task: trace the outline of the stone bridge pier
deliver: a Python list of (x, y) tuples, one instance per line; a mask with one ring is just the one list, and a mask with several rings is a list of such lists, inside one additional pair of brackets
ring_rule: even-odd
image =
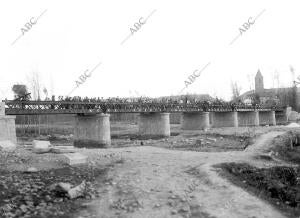
[(271, 125), (275, 126), (276, 124), (275, 111), (260, 111), (259, 114), (259, 121), (260, 125)]
[(111, 145), (110, 122), (109, 117), (111, 116), (108, 114), (85, 114), (81, 115), (76, 115), (75, 117), (74, 136), (74, 146), (79, 147), (94, 147), (103, 148), (108, 147)]
[(238, 112), (234, 111), (226, 112), (221, 111), (219, 112), (214, 112), (212, 116), (212, 126), (215, 127), (238, 127)]
[(209, 112), (183, 112), (181, 118), (181, 129), (184, 130), (203, 130), (209, 128), (210, 126)]
[(139, 130), (139, 135), (143, 136), (154, 137), (158, 137), (156, 136), (163, 137), (169, 137), (170, 135), (170, 122), (169, 113), (152, 112), (146, 113), (147, 112), (143, 113), (140, 113), (139, 116), (138, 128)]
[(257, 111), (242, 111), (238, 112), (238, 126), (259, 126), (259, 112)]
[(292, 108), (291, 107), (287, 107), (282, 111), (277, 111), (275, 112), (276, 122), (277, 126), (278, 124), (282, 124), (284, 125), (288, 123), (288, 118), (292, 110)]
[(15, 116), (11, 116), (5, 115), (5, 104), (4, 102), (0, 102), (0, 141), (8, 140), (14, 143), (17, 143), (16, 135), (15, 118), (16, 118)]

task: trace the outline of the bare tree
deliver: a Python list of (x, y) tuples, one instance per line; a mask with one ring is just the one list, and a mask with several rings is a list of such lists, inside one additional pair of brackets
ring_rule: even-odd
[(254, 86), (254, 75), (252, 74), (247, 74), (247, 78), (249, 85), (249, 90), (252, 90)]
[(290, 67), (290, 69), (292, 80), (293, 85), (294, 85), (295, 77), (295, 70), (292, 65), (288, 66)]
[(273, 78), (274, 82), (272, 83), (275, 83), (276, 86), (277, 84), (276, 88), (279, 88), (280, 84), (280, 80), (279, 73), (276, 69), (273, 75)]
[(29, 83), (29, 85), (32, 95), (33, 100), (40, 100), (41, 98), (42, 87), (39, 73), (35, 71), (33, 71), (30, 76), (27, 76), (27, 79)]
[(49, 94), (48, 92), (49, 96), (53, 96), (54, 94), (54, 86), (52, 74), (51, 72), (50, 77), (50, 92)]
[[(40, 75), (37, 71), (33, 71), (27, 78), (32, 95), (32, 99), (35, 100), (41, 100), (41, 93), (43, 92), (42, 87)], [(36, 128), (34, 129), (37, 130), (36, 134), (40, 135), (41, 131), (41, 116), (39, 115), (35, 115), (37, 116), (32, 116), (34, 119), (34, 124)]]
[(271, 73), (272, 83), (272, 88), (279, 88), (280, 84), (279, 77), (279, 73), (276, 69), (275, 71)]
[(239, 83), (231, 81), (232, 98), (233, 101), (236, 101), (240, 95), (240, 94), (242, 87), (237, 84)]
[(290, 70), (292, 77), (292, 87), (291, 102), (292, 102), (291, 104), (294, 109), (294, 110), (298, 111), (298, 100), (297, 91), (297, 87), (295, 79), (295, 68), (294, 70), (293, 66), (290, 65)]
[(45, 99), (49, 100), (48, 99), (48, 91), (45, 86), (43, 89), (44, 96), (45, 94)]

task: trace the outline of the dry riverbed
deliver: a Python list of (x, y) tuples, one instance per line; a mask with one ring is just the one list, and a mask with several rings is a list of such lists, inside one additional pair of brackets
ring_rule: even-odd
[[(219, 217), (239, 218), (244, 217), (279, 217), (296, 216), (298, 213), (288, 213), (279, 206), (268, 203), (268, 199), (257, 196), (256, 191), (250, 191), (239, 184), (231, 182), (231, 172), (219, 168), (220, 164), (236, 163), (230, 167), (233, 169), (241, 164), (249, 164), (249, 167), (266, 168), (291, 165), (281, 160), (281, 153), (274, 149), (274, 154), (269, 155), (270, 150), (265, 151), (262, 147), (272, 149), (273, 139), (283, 137), (287, 130), (280, 128), (261, 127), (255, 130), (256, 137), (252, 137), (253, 131), (246, 128), (237, 130), (233, 128), (217, 129), (205, 132), (181, 131), (175, 128), (170, 139), (147, 139), (136, 137), (129, 129), (125, 134), (118, 133), (113, 138), (112, 148), (106, 149), (76, 149), (81, 153), (88, 156), (88, 164), (84, 166), (69, 167), (62, 156), (57, 154), (34, 154), (25, 145), (29, 139), (23, 139), (16, 151), (8, 153), (1, 151), (0, 203), (3, 217), (27, 217), (63, 217), (202, 217), (206, 218)], [(67, 182), (77, 185), (85, 179), (89, 185), (85, 195), (80, 198), (72, 200), (65, 196), (58, 196), (47, 188), (52, 184), (58, 182)], [(53, 139), (52, 144), (72, 144), (68, 137), (59, 140)], [(35, 173), (23, 173), (29, 167), (34, 167), (39, 170)], [(245, 179), (241, 174), (233, 176)], [(226, 171), (228, 175), (224, 177)]]

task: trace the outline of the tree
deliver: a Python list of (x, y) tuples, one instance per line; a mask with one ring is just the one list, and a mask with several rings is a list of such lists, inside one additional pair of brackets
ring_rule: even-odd
[(290, 65), (290, 69), (292, 76), (293, 85), (292, 86), (291, 104), (291, 105), (294, 109), (294, 110), (298, 111), (298, 98), (297, 85), (295, 79), (295, 68), (294, 70), (293, 66)]
[(247, 78), (249, 86), (249, 90), (250, 90), (254, 89), (252, 88), (255, 87), (254, 82), (254, 75), (252, 74), (247, 74)]
[[(27, 79), (29, 83), (30, 87), (30, 88), (32, 95), (33, 100), (41, 100), (41, 93), (43, 92), (42, 87), (42, 86), (39, 73), (35, 71), (33, 71), (30, 76), (27, 76)], [(33, 116), (35, 124), (38, 126), (38, 133), (40, 136), (40, 130), (41, 116), (39, 115)]]
[(32, 95), (33, 100), (40, 100), (41, 98), (42, 87), (40, 79), (39, 73), (34, 71), (31, 75), (27, 77), (27, 79), (29, 83)]
[(13, 84), (12, 90), (14, 93), (15, 98), (18, 98), (24, 96), (28, 93), (27, 88), (27, 86), (23, 84), (15, 84), (14, 86)]
[(240, 95), (241, 89), (242, 89), (241, 86), (238, 86), (237, 82), (235, 82), (231, 81), (232, 98), (233, 101), (236, 101)]
[(45, 86), (43, 89), (44, 96), (45, 94), (45, 99), (48, 99), (48, 91)]
[(273, 88), (279, 88), (280, 84), (279, 86), (280, 82), (280, 80), (279, 73), (276, 69), (275, 72), (274, 71), (272, 78), (273, 76), (272, 80), (273, 78)]
[(261, 102), (260, 101), (260, 97), (258, 93), (254, 93), (252, 97), (253, 101), (251, 102), (255, 105), (256, 104), (260, 104)]

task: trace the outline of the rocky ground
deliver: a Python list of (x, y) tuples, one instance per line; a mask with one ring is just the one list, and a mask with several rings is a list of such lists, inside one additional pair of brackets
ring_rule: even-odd
[[(172, 136), (168, 139), (145, 139), (136, 137), (130, 129), (125, 132), (113, 132), (113, 140), (112, 147), (108, 149), (76, 149), (81, 153), (88, 156), (88, 165), (73, 167), (68, 166), (62, 155), (49, 153), (41, 154), (34, 154), (26, 145), (33, 139), (27, 138), (20, 140), (18, 149), (13, 152), (0, 152), (0, 204), (2, 217), (123, 217), (228, 217), (232, 218), (251, 217), (297, 217), (297, 211), (292, 212), (291, 208), (295, 208), (297, 197), (293, 200), (277, 198), (279, 205), (272, 203), (272, 192), (268, 191), (268, 186), (256, 186), (253, 178), (259, 178), (264, 175), (269, 175), (265, 169), (274, 169), (271, 167), (295, 167), (288, 159), (282, 160), (282, 150), (273, 148), (276, 144), (273, 139), (282, 139), (290, 129), (279, 127), (241, 128), (237, 129), (233, 128), (215, 129), (207, 131), (181, 131), (176, 127), (172, 127)], [(51, 190), (51, 185), (60, 182), (68, 182), (75, 186), (79, 184), (84, 180), (89, 183), (83, 197), (72, 199)], [(72, 144), (68, 137), (62, 139), (52, 138), (52, 144)], [(262, 181), (269, 184), (275, 181), (276, 173), (267, 178), (263, 177)], [(35, 167), (39, 172), (29, 173), (23, 172), (30, 167)], [(292, 186), (281, 182), (287, 188)], [(257, 190), (265, 190), (259, 195)], [(293, 190), (298, 190), (296, 184)], [(248, 184), (247, 188), (242, 184)]]
[[(86, 167), (79, 167), (75, 168), (71, 167), (63, 167), (63, 168), (46, 171), (40, 171), (33, 173), (31, 173), (0, 171), (1, 174), (0, 179), (0, 191), (1, 207), (0, 209), (3, 217), (65, 217), (72, 217), (72, 213), (73, 213), (79, 210), (81, 205), (85, 199), (92, 199), (100, 196), (99, 195), (96, 186), (101, 181), (101, 176), (105, 176), (109, 168), (102, 168), (89, 169)], [(50, 187), (56, 183), (63, 182), (75, 185), (81, 184), (82, 180), (86, 181), (88, 185), (82, 198), (80, 201), (72, 201), (68, 199), (68, 196), (63, 193), (54, 190)]]

